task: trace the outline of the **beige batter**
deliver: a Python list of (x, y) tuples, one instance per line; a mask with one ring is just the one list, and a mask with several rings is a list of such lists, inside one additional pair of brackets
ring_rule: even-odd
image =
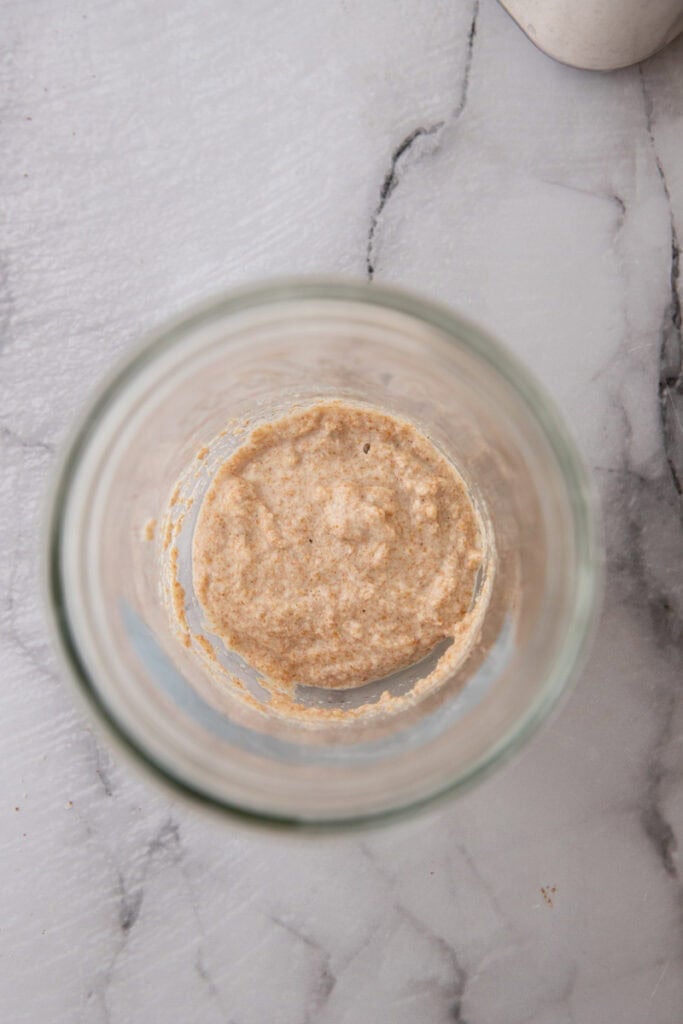
[(482, 556), (481, 526), (465, 485), (453, 466), (414, 425), (378, 411), (330, 400), (255, 429), (237, 451), (219, 468), (200, 509), (193, 541), (193, 585), (211, 630), (273, 682), (347, 688), (380, 678), (425, 656), (439, 641), (455, 635), (471, 604)]

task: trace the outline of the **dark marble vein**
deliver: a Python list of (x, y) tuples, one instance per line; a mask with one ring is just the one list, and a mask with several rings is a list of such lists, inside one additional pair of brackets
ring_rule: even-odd
[(319, 1014), (329, 999), (337, 983), (337, 978), (331, 968), (331, 957), (328, 951), (303, 931), (280, 916), (270, 913), (267, 918), (274, 924), (286, 931), (295, 938), (314, 954), (320, 963), (319, 971), (316, 985), (312, 995), (312, 999), (305, 1018), (305, 1024), (314, 1024)]
[(401, 900), (396, 878), (391, 873), (383, 862), (366, 842), (361, 842), (358, 848), (394, 896), (393, 909), (413, 931), (435, 947), (449, 967), (453, 979), (445, 986), (438, 986), (446, 1004), (449, 1019), (460, 1024), (468, 1024), (463, 1014), (463, 1005), (469, 975), (460, 961), (456, 951), (441, 935), (431, 929), (409, 909), (405, 905)]
[(379, 224), (388, 202), (399, 183), (402, 171), (420, 139), (436, 137), (437, 145), (444, 128), (458, 120), (464, 112), (468, 99), (472, 60), (479, 10), (479, 0), (475, 0), (468, 37), (466, 54), (461, 86), (457, 104), (447, 119), (437, 121), (428, 126), (420, 126), (409, 132), (393, 151), (388, 169), (382, 182), (378, 202), (371, 218), (366, 245), (366, 273), (368, 281), (373, 281), (376, 267), (376, 237)]
[(114, 787), (112, 775), (113, 764), (107, 752), (98, 741), (96, 735), (88, 729), (85, 733), (89, 759), (93, 766), (95, 775), (104, 793), (108, 797), (113, 797)]
[(54, 666), (54, 655), (47, 639), (40, 643), (33, 645), (26, 641), (22, 635), (20, 626), (17, 620), (18, 604), (17, 596), (21, 555), (24, 539), (22, 531), (17, 539), (14, 547), (8, 582), (4, 600), (6, 615), (4, 622), (0, 620), (0, 637), (6, 637), (16, 650), (25, 656), (28, 661), (44, 677), (55, 683), (59, 683), (59, 676)]
[(649, 631), (654, 649), (671, 664), (671, 675), (656, 695), (652, 710), (657, 716), (657, 733), (647, 758), (640, 810), (641, 826), (669, 877), (677, 877), (677, 842), (675, 832), (664, 811), (665, 758), (676, 708), (683, 695), (681, 676), (683, 668), (683, 609), (681, 605), (680, 584), (683, 577), (683, 554), (680, 506), (669, 477), (663, 472), (657, 480), (649, 479), (632, 470), (626, 469), (613, 480), (607, 505), (613, 524), (621, 521), (622, 530), (615, 530), (610, 560), (614, 580), (625, 599)]
[(132, 891), (128, 891), (123, 877), (119, 872), (119, 924), (122, 932), (127, 933), (133, 928), (139, 917), (143, 899), (143, 889), (141, 884)]
[(624, 200), (616, 193), (611, 193), (608, 197), (612, 202), (616, 204), (620, 212), (620, 216), (618, 224), (618, 229), (621, 229), (626, 215), (626, 205)]
[[(669, 488), (663, 479), (652, 482), (628, 470), (625, 477), (626, 495), (622, 499), (626, 512), (628, 541), (625, 558), (630, 560), (630, 570), (658, 650), (666, 652), (678, 667), (679, 681), (683, 648), (683, 618), (676, 586), (680, 586), (683, 561), (680, 556), (681, 526), (681, 507), (673, 508), (671, 490), (680, 498), (683, 493), (683, 397), (680, 277), (680, 249), (670, 192), (664, 167), (657, 147), (653, 101), (642, 66), (638, 70), (644, 106), (647, 136), (668, 210), (670, 238), (669, 296), (660, 327), (660, 343), (658, 393), (664, 455), (669, 475)], [(659, 726), (647, 763), (642, 797), (641, 824), (667, 876), (678, 879), (676, 832), (664, 812), (665, 757), (671, 738), (675, 711), (681, 696), (680, 681), (661, 694)], [(678, 540), (675, 550), (654, 550), (651, 542), (648, 547), (645, 528), (649, 518), (664, 530), (674, 517), (679, 529), (669, 526), (668, 534)]]
[(180, 833), (178, 824), (170, 817), (165, 819), (149, 841), (143, 855), (141, 867), (137, 873), (137, 881), (129, 887), (120, 871), (118, 875), (119, 905), (119, 923), (123, 933), (129, 932), (138, 921), (143, 904), (144, 888), (152, 861), (156, 854), (169, 851), (174, 861), (180, 856)]
[(174, 860), (178, 860), (181, 856), (180, 831), (179, 825), (169, 816), (161, 825), (149, 843), (147, 850), (147, 860), (151, 859), (153, 855), (159, 852), (169, 852)]
[(214, 980), (212, 975), (204, 961), (201, 947), (197, 952), (194, 965), (195, 972), (206, 987), (211, 997), (218, 1007), (226, 1024), (236, 1024), (235, 1019), (230, 1016), (225, 1006), (219, 989)]
[(616, 234), (622, 229), (626, 215), (626, 204), (622, 197), (616, 193), (612, 193), (585, 188), (568, 182), (553, 180), (552, 178), (542, 177), (537, 180), (543, 184), (551, 187), (560, 189), (591, 198), (606, 201), (614, 205), (617, 211)]
[(99, 1001), (105, 1020), (110, 1021), (109, 998), (109, 991), (117, 964), (128, 944), (129, 937), (139, 920), (144, 903), (145, 886), (152, 863), (158, 853), (169, 853), (174, 862), (180, 859), (182, 852), (180, 844), (180, 829), (176, 822), (169, 816), (159, 826), (143, 850), (139, 867), (133, 873), (133, 880), (127, 880), (121, 871), (117, 871), (116, 891), (118, 898), (118, 919), (120, 931), (119, 940), (99, 983), (93, 990)]
[[(37, 642), (30, 642), (24, 638), (19, 618), (20, 608), (25, 599), (24, 589), (36, 585), (36, 516), (29, 512), (18, 518), (12, 545), (7, 552), (9, 571), (6, 586), (1, 596), (3, 606), (0, 610), (0, 636), (4, 638), (32, 665), (46, 678), (58, 683), (59, 677), (54, 664), (54, 657), (51, 645), (45, 637)], [(34, 461), (26, 457), (19, 464), (19, 476), (15, 486), (16, 493), (23, 493), (26, 486), (32, 489), (43, 486), (42, 471), (44, 455), (52, 455), (53, 445), (38, 439), (27, 438), (8, 427), (0, 424), (0, 450), (3, 446), (11, 446), (23, 452), (36, 453), (35, 458), (40, 460), (40, 465), (28, 465)], [(23, 479), (23, 473), (30, 475), (26, 485)]]
[(677, 854), (678, 850), (677, 840), (672, 826), (665, 816), (662, 807), (662, 786), (665, 776), (663, 764), (665, 752), (672, 735), (672, 728), (674, 701), (668, 701), (657, 739), (651, 753), (646, 772), (646, 783), (641, 814), (641, 824), (657, 855), (666, 873), (673, 878), (678, 878)]
[(674, 486), (679, 496), (683, 495), (683, 383), (682, 362), (683, 358), (682, 319), (680, 288), (680, 248), (669, 187), (664, 167), (658, 151), (655, 135), (654, 105), (641, 64), (639, 72), (646, 122), (647, 134), (669, 214), (670, 240), (669, 299), (662, 318), (658, 389), (660, 413), (666, 459)]
[(56, 684), (61, 682), (58, 671), (51, 665), (52, 651), (47, 642), (35, 647), (25, 641), (21, 635), (19, 629), (14, 621), (14, 606), (8, 602), (11, 619), (8, 629), (0, 631), (0, 635), (5, 635), (16, 650), (23, 654), (28, 662), (45, 678)]
[(165, 824), (166, 828), (162, 826), (163, 836), (157, 835), (163, 840), (161, 848), (168, 848), (169, 844), (174, 848), (175, 858), (180, 875), (185, 886), (191, 911), (196, 924), (198, 939), (198, 944), (195, 956), (194, 968), (197, 975), (206, 987), (209, 994), (219, 1009), (225, 1024), (237, 1024), (236, 1020), (229, 1012), (219, 986), (208, 965), (205, 958), (205, 947), (207, 943), (207, 938), (199, 907), (199, 902), (182, 847), (179, 828), (169, 818)]
[(395, 149), (392, 155), (389, 169), (386, 174), (381, 187), (378, 204), (372, 216), (367, 240), (366, 253), (366, 271), (368, 280), (373, 281), (375, 270), (375, 237), (378, 225), (388, 200), (398, 184), (401, 164), (409, 153), (418, 139), (435, 135), (440, 132), (444, 124), (442, 120), (428, 127), (419, 127), (410, 132)]
[(679, 267), (680, 253), (676, 233), (672, 223), (671, 288), (671, 304), (665, 315), (662, 331), (662, 341), (660, 353), (658, 393), (666, 459), (674, 486), (679, 496), (683, 496), (683, 346), (681, 332), (681, 309), (679, 297)]
[(459, 99), (450, 120), (457, 120), (461, 116), (465, 109), (468, 100), (470, 80), (475, 39), (477, 31), (479, 8), (479, 0), (475, 0), (472, 11), (472, 16), (468, 36), (464, 70), (463, 75)]
[(113, 794), (113, 785), (111, 775), (109, 771), (109, 767), (103, 761), (99, 747), (97, 747), (96, 764), (96, 774), (101, 784), (106, 796), (111, 797)]
[(24, 450), (34, 450), (43, 451), (49, 454), (55, 453), (55, 446), (50, 442), (44, 441), (39, 439), (27, 438), (5, 425), (0, 425), (0, 438), (2, 438), (8, 443)]
[[(458, 843), (456, 847), (457, 852), (465, 862), (488, 900), (501, 925), (501, 931), (506, 931), (512, 939), (518, 940), (517, 930), (502, 907), (496, 891), (482, 874), (474, 858), (464, 844)], [(449, 855), (449, 862), (453, 864), (453, 860)]]
[(440, 987), (448, 1008), (449, 1018), (459, 1024), (468, 1024), (463, 1014), (463, 1005), (468, 979), (468, 973), (462, 965), (454, 948), (441, 936), (428, 927), (402, 904), (396, 903), (395, 909), (411, 928), (419, 935), (437, 949), (444, 962), (448, 965), (452, 980), (445, 986)]

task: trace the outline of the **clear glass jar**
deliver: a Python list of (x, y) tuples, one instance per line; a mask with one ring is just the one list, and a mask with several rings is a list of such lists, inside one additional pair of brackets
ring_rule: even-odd
[[(78, 686), (102, 721), (135, 758), (178, 789), (227, 812), (272, 824), (327, 827), (383, 818), (453, 792), (485, 773), (522, 744), (555, 705), (581, 657), (594, 616), (599, 564), (587, 476), (566, 429), (551, 402), (519, 364), (492, 339), (450, 311), (401, 291), (358, 283), (316, 279), (278, 282), (235, 293), (201, 308), (146, 341), (104, 385), (80, 423), (65, 453), (53, 498), (49, 530), (49, 594), (59, 644)], [(177, 482), (193, 464), (193, 498), (177, 536), (188, 617), (198, 614), (191, 584), (191, 537), (195, 514), (215, 466), (239, 441), (231, 434), (216, 442), (229, 420), (269, 420), (298, 405), (333, 396), (375, 406), (413, 421), (452, 460), (468, 484), (492, 535), (495, 557), (489, 601), (477, 644), (444, 684), (403, 708), (312, 724), (250, 706), (218, 687), (195, 649), (182, 645), (162, 599), (163, 538), (143, 540), (150, 519), (161, 522)], [(433, 665), (425, 664), (359, 690), (309, 692), (301, 701), (344, 710), (377, 702), (383, 692), (402, 693)], [(250, 686), (249, 669), (226, 653), (226, 666)], [(209, 446), (213, 457), (195, 462), (202, 446)]]

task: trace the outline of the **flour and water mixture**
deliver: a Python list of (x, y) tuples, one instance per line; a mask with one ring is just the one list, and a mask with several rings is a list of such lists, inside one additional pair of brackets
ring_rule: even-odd
[(218, 469), (200, 508), (193, 539), (193, 585), (209, 629), (269, 680), (284, 686), (351, 687), (386, 676), (423, 658), (442, 640), (458, 636), (471, 608), (484, 548), (482, 526), (465, 484), (453, 466), (414, 425), (377, 410), (329, 400), (258, 427)]

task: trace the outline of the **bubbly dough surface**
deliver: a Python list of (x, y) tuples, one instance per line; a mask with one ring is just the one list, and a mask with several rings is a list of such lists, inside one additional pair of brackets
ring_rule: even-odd
[(348, 688), (383, 677), (424, 657), (439, 641), (452, 636), (470, 607), (482, 558), (482, 537), (479, 520), (465, 485), (455, 468), (413, 424), (377, 410), (329, 400), (258, 427), (218, 470), (201, 505), (193, 540), (193, 585), (210, 629), (261, 673), (277, 683)]

